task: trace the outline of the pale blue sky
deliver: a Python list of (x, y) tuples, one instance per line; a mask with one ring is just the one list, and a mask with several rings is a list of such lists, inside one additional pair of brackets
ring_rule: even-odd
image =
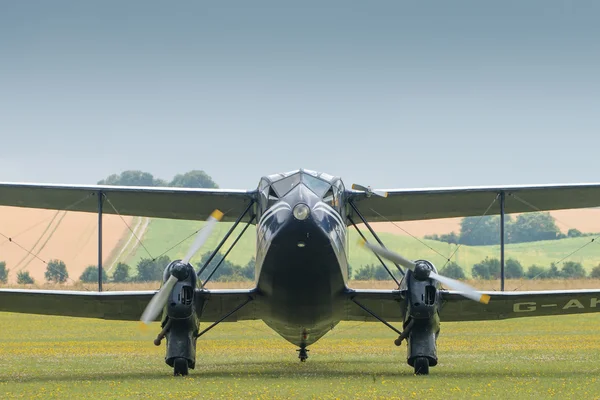
[(403, 187), (576, 182), (600, 182), (598, 163), (600, 116), (600, 2), (590, 1), (434, 1), (324, 2), (238, 1), (209, 2), (193, 1), (4, 1), (0, 2), (0, 181), (91, 183), (125, 169), (143, 169), (163, 179), (193, 169), (204, 169), (224, 188), (255, 188), (260, 176), (302, 167), (342, 176), (347, 184), (358, 182), (384, 188)]

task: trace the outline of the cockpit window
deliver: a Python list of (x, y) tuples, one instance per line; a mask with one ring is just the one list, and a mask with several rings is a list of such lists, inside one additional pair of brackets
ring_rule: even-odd
[(329, 183), (322, 180), (314, 177), (310, 175), (304, 174), (302, 177), (302, 182), (318, 196), (323, 198), (324, 194), (332, 187)]
[(316, 172), (308, 170), (297, 170), (279, 174), (271, 175), (267, 178), (270, 183), (270, 188), (274, 192), (264, 195), (270, 199), (274, 197), (282, 198), (301, 182), (318, 196), (323, 199), (331, 196), (335, 197), (332, 203), (338, 203), (338, 192), (340, 190), (336, 187), (331, 187), (335, 180), (331, 175)]
[(272, 184), (272, 186), (276, 192), (279, 197), (283, 197), (286, 194), (298, 184), (300, 183), (301, 179), (301, 174), (297, 172), (296, 174), (283, 178)]

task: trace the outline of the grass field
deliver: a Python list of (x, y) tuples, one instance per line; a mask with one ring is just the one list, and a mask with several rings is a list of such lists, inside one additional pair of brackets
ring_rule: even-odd
[[(378, 234), (387, 247), (400, 252), (407, 257), (415, 259), (426, 258), (441, 268), (449, 257), (463, 267), (467, 276), (471, 276), (471, 266), (489, 256), (499, 258), (500, 250), (499, 246), (460, 246), (457, 252), (457, 246), (433, 240), (422, 240), (423, 244), (409, 236), (386, 233)], [(167, 219), (152, 219), (142, 241), (144, 246), (139, 246), (131, 255), (123, 260), (134, 267), (141, 258), (156, 257), (165, 252), (172, 259), (183, 257), (194, 239), (190, 236), (202, 226), (202, 222), (194, 221), (178, 221)], [(506, 245), (506, 258), (514, 258), (520, 261), (526, 270), (532, 264), (547, 267), (553, 262), (557, 262), (588, 243), (595, 237), (583, 237), (549, 241)], [(238, 265), (245, 265), (255, 253), (256, 230), (251, 226), (228, 256), (229, 260)], [(596, 240), (570, 256), (565, 260), (581, 262), (588, 271), (600, 263), (600, 240)], [(349, 238), (350, 249), (349, 254), (350, 263), (358, 270), (359, 266), (379, 263), (373, 254), (354, 245), (360, 240), (358, 235), (351, 227)], [(210, 238), (192, 261), (198, 260), (202, 253), (214, 249), (230, 227), (230, 222), (218, 224)], [(235, 232), (225, 244), (229, 245), (235, 238)], [(186, 237), (190, 238), (182, 242)]]
[(438, 345), (439, 365), (432, 368), (429, 376), (413, 376), (411, 367), (406, 365), (406, 346), (394, 347), (395, 334), (380, 323), (342, 323), (313, 346), (306, 363), (299, 363), (295, 349), (259, 321), (222, 324), (198, 341), (198, 365), (187, 378), (171, 377), (171, 370), (164, 362), (164, 345), (156, 348), (151, 342), (158, 330), (158, 323), (142, 332), (137, 323), (0, 313), (0, 398), (254, 398), (261, 399), (284, 398), (313, 398), (336, 399), (365, 398), (395, 399), (514, 398), (600, 399), (600, 315), (547, 317), (490, 322), (443, 323)]

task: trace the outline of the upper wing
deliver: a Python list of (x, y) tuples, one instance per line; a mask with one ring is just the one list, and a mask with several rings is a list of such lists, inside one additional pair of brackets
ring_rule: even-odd
[(359, 191), (348, 191), (349, 197), (354, 200), (362, 215), (369, 221), (404, 221), (484, 215), (488, 210), (488, 214), (497, 214), (501, 211), (499, 205), (488, 209), (500, 192), (505, 192), (505, 213), (531, 212), (537, 210), (551, 210), (596, 207), (600, 205), (600, 182), (590, 184), (502, 186), (492, 187), (464, 187), (442, 188), (406, 189), (381, 189), (389, 193), (386, 198), (374, 195), (369, 197)]
[[(468, 321), (493, 320), (523, 317), (576, 314), (585, 313), (600, 312), (600, 289), (587, 290), (541, 291), (482, 292), (490, 295), (491, 299), (487, 305), (470, 300), (455, 291), (441, 291), (442, 304), (440, 314), (440, 321)], [(389, 322), (403, 322), (403, 313), (406, 308), (403, 291), (391, 290), (350, 290), (348, 294), (345, 316), (347, 320), (377, 321), (349, 299), (353, 298), (380, 317)]]
[[(96, 318), (111, 320), (118, 320), (139, 321), (144, 310), (157, 291), (93, 292), (89, 291), (37, 290), (14, 289), (0, 289), (0, 312), (9, 312), (77, 317)], [(254, 298), (256, 290), (237, 289), (235, 290), (205, 290), (196, 292), (196, 299), (205, 299), (201, 321), (216, 321), (245, 301), (250, 297)], [(258, 313), (256, 305), (251, 302), (224, 321), (257, 319)]]
[(205, 220), (213, 210), (220, 209), (224, 214), (223, 221), (233, 221), (240, 215), (255, 196), (256, 191), (159, 187), (133, 187), (90, 185), (91, 186), (74, 185), (31, 184), (16, 183), (0, 183), (0, 205), (75, 211), (98, 212), (98, 196), (101, 192), (106, 198), (103, 208), (104, 213), (164, 218), (195, 220)]

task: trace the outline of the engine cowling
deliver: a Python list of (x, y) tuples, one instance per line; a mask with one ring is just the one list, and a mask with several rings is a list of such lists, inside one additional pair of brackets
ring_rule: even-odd
[(181, 260), (175, 260), (166, 267), (163, 274), (163, 281), (166, 282), (171, 275), (175, 276), (178, 280), (172, 290), (168, 301), (166, 305), (166, 313), (169, 318), (176, 319), (186, 319), (191, 317), (194, 312), (194, 297), (197, 279), (194, 269), (191, 265), (182, 263)]

